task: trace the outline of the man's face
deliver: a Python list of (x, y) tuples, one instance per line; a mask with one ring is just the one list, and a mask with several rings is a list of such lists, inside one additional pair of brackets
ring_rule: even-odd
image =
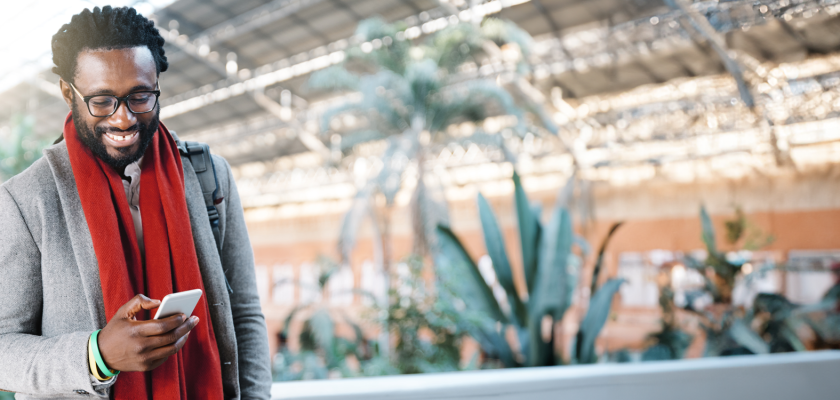
[[(159, 106), (152, 112), (141, 114), (135, 114), (128, 110), (125, 102), (121, 102), (115, 113), (107, 117), (95, 117), (91, 115), (82, 97), (75, 93), (67, 83), (62, 82), (62, 92), (72, 111), (73, 118), (80, 140), (97, 156), (120, 172), (128, 165), (142, 157), (151, 141), (159, 123)], [(129, 48), (106, 50), (84, 50), (78, 54), (75, 87), (82, 96), (90, 96), (104, 94), (122, 97), (134, 92), (156, 90), (157, 75), (153, 56), (146, 46)]]

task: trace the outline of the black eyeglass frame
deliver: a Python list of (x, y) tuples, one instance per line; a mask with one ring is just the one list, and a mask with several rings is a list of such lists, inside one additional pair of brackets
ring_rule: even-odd
[[(72, 83), (67, 82), (80, 97), (82, 97), (91, 116), (98, 118), (107, 118), (114, 114), (118, 110), (121, 103), (125, 103), (128, 110), (134, 114), (145, 114), (154, 111), (156, 106), (158, 105), (160, 95), (159, 82), (156, 82), (156, 86), (159, 90), (143, 91), (138, 91), (130, 93), (128, 95), (121, 97), (110, 95), (100, 94), (102, 95), (83, 96)], [(90, 109), (89, 101), (95, 97), (111, 97), (116, 99), (117, 101), (116, 105), (110, 114), (99, 116), (94, 114)], [(155, 95), (155, 102), (149, 111), (137, 112), (133, 111), (128, 100), (130, 96), (141, 93), (151, 93)]]

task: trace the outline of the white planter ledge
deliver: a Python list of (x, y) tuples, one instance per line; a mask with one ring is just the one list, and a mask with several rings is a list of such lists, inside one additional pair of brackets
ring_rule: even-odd
[(840, 399), (840, 350), (753, 356), (744, 356), (626, 364), (608, 364), (493, 370), (381, 377), (275, 383), (272, 388), (272, 399), (331, 400), (428, 399), (537, 399), (640, 400), (690, 399), (705, 400), (738, 399), (785, 400)]

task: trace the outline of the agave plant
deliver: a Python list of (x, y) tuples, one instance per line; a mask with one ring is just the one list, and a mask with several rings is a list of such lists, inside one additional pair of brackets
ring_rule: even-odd
[[(522, 278), (526, 284), (527, 293), (519, 293), (514, 283), (514, 271), (508, 258), (499, 225), (487, 200), (479, 193), (477, 202), (486, 246), (496, 278), (503, 289), (506, 300), (499, 301), (456, 235), (446, 226), (437, 226), (439, 249), (435, 258), (442, 294), (455, 304), (461, 304), (465, 324), (487, 355), (498, 360), (506, 367), (559, 365), (563, 363), (563, 357), (557, 351), (554, 329), (572, 303), (572, 293), (577, 284), (581, 259), (571, 250), (576, 241), (583, 249), (588, 248), (575, 238), (569, 212), (563, 207), (556, 208), (545, 227), (540, 221), (540, 208), (531, 206), (521, 184), (519, 176), (514, 172), (514, 196), (522, 255)], [(611, 278), (592, 294), (588, 310), (580, 326), (571, 360), (576, 363), (591, 363), (596, 361), (595, 340), (607, 320), (612, 299), (623, 280)], [(507, 329), (513, 329), (517, 351), (506, 338)], [(550, 332), (543, 333), (543, 325), (550, 325)]]
[(499, 135), (485, 133), (479, 128), (469, 138), (454, 137), (448, 133), (448, 126), (468, 121), (479, 122), (492, 115), (508, 115), (517, 117), (513, 132), (525, 135), (525, 114), (508, 91), (495, 82), (498, 73), (480, 75), (477, 70), (481, 62), (500, 55), (499, 45), (511, 45), (524, 56), (508, 63), (515, 64), (514, 73), (525, 71), (531, 36), (511, 23), (488, 18), (481, 26), (463, 23), (452, 25), (430, 36), (425, 41), (405, 39), (404, 26), (385, 23), (376, 18), (361, 21), (355, 35), (364, 44), (347, 49), (347, 58), (342, 64), (314, 73), (309, 82), (311, 89), (353, 92), (360, 94), (359, 100), (341, 105), (325, 112), (321, 121), (322, 132), (326, 137), (330, 132), (330, 122), (336, 117), (348, 114), (365, 117), (366, 123), (359, 128), (335, 137), (340, 139), (340, 150), (349, 157), (356, 145), (373, 140), (387, 140), (387, 147), (381, 157), (383, 167), (358, 193), (350, 210), (344, 220), (340, 236), (339, 250), (345, 260), (354, 247), (359, 226), (365, 218), (372, 215), (371, 196), (381, 193), (385, 200), (385, 209), (374, 225), (381, 225), (383, 230), (379, 235), (386, 269), (393, 258), (389, 246), (389, 228), (390, 212), (397, 193), (402, 188), (403, 176), (410, 166), (416, 167), (417, 183), (411, 202), (415, 252), (426, 255), (433, 241), (435, 225), (448, 223), (447, 208), (438, 188), (427, 187), (425, 160), (453, 141), (468, 141), (502, 149), (508, 161), (515, 161)]

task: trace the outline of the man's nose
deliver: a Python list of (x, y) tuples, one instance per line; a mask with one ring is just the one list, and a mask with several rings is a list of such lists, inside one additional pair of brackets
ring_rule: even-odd
[(109, 124), (115, 128), (125, 130), (131, 127), (136, 124), (137, 120), (135, 114), (129, 110), (127, 105), (125, 101), (120, 101), (117, 110), (108, 119)]

